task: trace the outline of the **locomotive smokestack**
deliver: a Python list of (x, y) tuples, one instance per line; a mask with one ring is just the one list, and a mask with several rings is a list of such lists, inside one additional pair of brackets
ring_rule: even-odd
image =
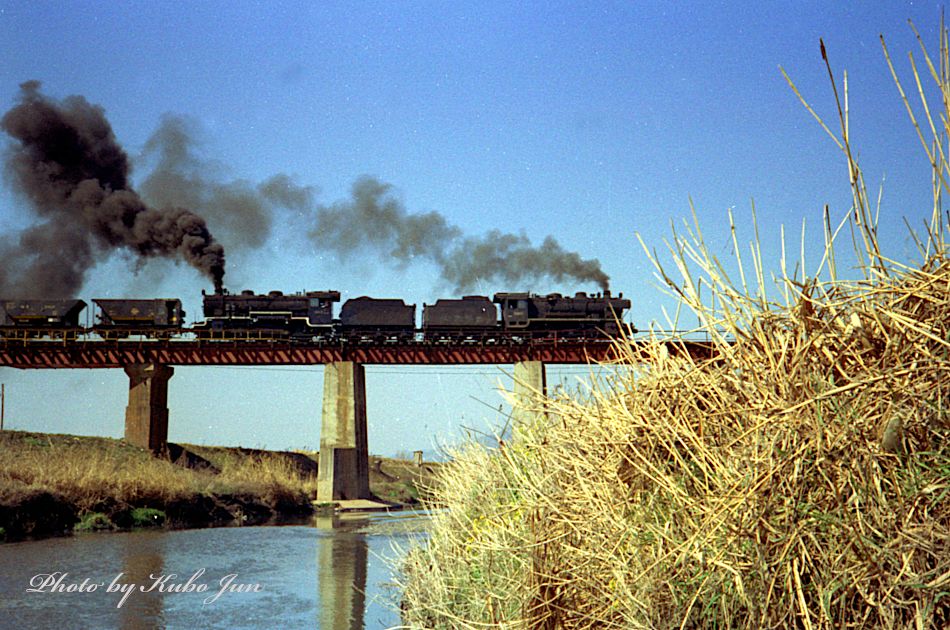
[(391, 186), (365, 176), (353, 185), (351, 199), (318, 208), (316, 225), (311, 229), (309, 235), (316, 246), (335, 252), (342, 258), (364, 249), (373, 249), (403, 265), (419, 258), (433, 263), (439, 268), (442, 277), (461, 292), (471, 289), (481, 281), (500, 280), (513, 285), (531, 278), (547, 277), (560, 283), (568, 280), (594, 283), (606, 291), (610, 280), (597, 259), (582, 259), (578, 253), (565, 250), (554, 237), (548, 236), (540, 246), (534, 246), (525, 234), (511, 234), (493, 230), (482, 236), (465, 236), (457, 226), (451, 225), (440, 213), (411, 214), (390, 194)]
[(102, 109), (75, 95), (58, 102), (41, 94), (37, 80), (21, 84), (20, 102), (3, 116), (0, 126), (17, 142), (7, 154), (6, 168), (17, 190), (28, 200), (41, 222), (22, 232), (16, 242), (10, 241), (0, 246), (0, 256), (8, 262), (0, 273), (0, 285), (6, 293), (41, 295), (74, 295), (81, 287), (89, 267), (117, 249), (125, 249), (141, 257), (180, 257), (205, 274), (219, 291), (223, 285), (225, 260), (223, 247), (213, 238), (203, 218), (184, 208), (155, 209), (145, 204), (129, 184), (129, 160), (118, 143)]

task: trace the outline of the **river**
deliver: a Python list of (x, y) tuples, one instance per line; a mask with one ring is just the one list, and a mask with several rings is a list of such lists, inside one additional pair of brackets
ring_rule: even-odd
[(373, 629), (399, 625), (388, 559), (393, 558), (415, 538), (425, 535), (428, 516), (412, 512), (389, 515), (353, 515), (318, 517), (303, 525), (221, 528), (83, 535), (0, 545), (0, 628), (93, 628), (130, 630), (224, 628), (239, 629), (264, 628)]

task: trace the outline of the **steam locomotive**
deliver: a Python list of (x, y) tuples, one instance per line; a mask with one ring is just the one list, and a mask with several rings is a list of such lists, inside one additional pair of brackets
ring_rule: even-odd
[(415, 306), (398, 299), (380, 299), (363, 296), (347, 300), (341, 307), (338, 319), (333, 316), (334, 304), (340, 301), (339, 291), (316, 291), (285, 295), (278, 290), (263, 294), (246, 291), (234, 295), (224, 292), (203, 295), (203, 320), (185, 328), (185, 315), (180, 299), (93, 299), (97, 309), (97, 322), (84, 328), (79, 317), (88, 304), (81, 300), (0, 300), (0, 336), (63, 337), (72, 334), (94, 333), (105, 339), (119, 339), (135, 335), (162, 340), (190, 332), (200, 339), (284, 339), (304, 343), (403, 343), (417, 341), (435, 343), (518, 342), (547, 337), (584, 340), (611, 337), (636, 330), (621, 323), (624, 312), (632, 306), (629, 300), (611, 296), (610, 291), (594, 295), (579, 292), (571, 298), (560, 294), (496, 293), (491, 300), (486, 296), (466, 296), (459, 299), (439, 299), (432, 305), (423, 304), (421, 329), (416, 327)]
[(411, 341), (421, 337), (424, 341), (449, 343), (509, 340), (517, 341), (555, 335), (561, 338), (600, 338), (620, 335), (623, 312), (632, 304), (621, 295), (615, 298), (608, 292), (591, 296), (581, 292), (570, 298), (557, 293), (542, 296), (525, 293), (496, 293), (492, 301), (487, 296), (466, 296), (460, 299), (440, 299), (431, 305), (423, 305), (421, 329), (416, 328), (415, 306), (398, 299), (380, 299), (363, 296), (347, 300), (341, 307), (338, 320), (332, 317), (333, 303), (340, 300), (340, 292), (330, 291), (285, 295), (278, 291), (256, 296), (251, 290), (235, 295), (224, 293), (204, 294), (204, 320), (191, 328), (201, 337), (232, 336), (236, 333), (265, 331), (283, 333), (295, 340), (320, 342), (333, 340), (354, 343), (386, 343)]

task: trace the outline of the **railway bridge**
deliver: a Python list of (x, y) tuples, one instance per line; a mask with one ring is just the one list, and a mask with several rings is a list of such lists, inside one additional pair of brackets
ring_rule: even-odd
[[(277, 339), (200, 340), (196, 339), (137, 339), (107, 340), (65, 336), (60, 339), (0, 338), (0, 366), (24, 369), (123, 369), (129, 377), (129, 394), (125, 417), (125, 441), (158, 453), (166, 449), (169, 415), (167, 404), (168, 385), (176, 366), (325, 365), (318, 477), (318, 501), (369, 498), (365, 365), (440, 365), (513, 364), (516, 397), (546, 391), (545, 364), (585, 364), (619, 359), (616, 344), (605, 340), (561, 340), (556, 337), (522, 343), (496, 344), (463, 343), (333, 344), (299, 344)], [(676, 342), (675, 349), (696, 356), (709, 355), (709, 345), (701, 342)]]

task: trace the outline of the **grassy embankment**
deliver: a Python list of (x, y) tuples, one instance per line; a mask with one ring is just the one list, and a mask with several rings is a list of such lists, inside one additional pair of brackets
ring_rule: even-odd
[[(276, 452), (236, 448), (169, 445), (176, 461), (154, 457), (147, 451), (114, 439), (6, 431), (0, 433), (0, 541), (58, 534), (74, 530), (102, 530), (149, 526), (188, 527), (233, 524), (256, 524), (313, 514), (315, 506), (318, 453)], [(382, 500), (403, 504), (414, 504), (434, 464), (418, 468), (411, 462), (370, 457), (370, 490)]]
[[(825, 226), (825, 255), (815, 276), (803, 278), (782, 260), (775, 290), (767, 292), (765, 265), (756, 239), (750, 261), (736, 258), (734, 279), (706, 245), (697, 225), (668, 243), (673, 266), (648, 252), (662, 281), (699, 317), (716, 348), (711, 360), (694, 360), (670, 351), (660, 338), (642, 345), (617, 344), (629, 367), (617, 366), (611, 380), (588, 393), (536, 399), (534, 419), (515, 426), (512, 439), (492, 450), (474, 444), (459, 450), (438, 476), (434, 494), (446, 509), (435, 516), (427, 543), (412, 547), (402, 568), (404, 621), (411, 627), (600, 628), (944, 628), (950, 625), (950, 253), (939, 195), (950, 194), (950, 165), (938, 139), (922, 142), (932, 157), (936, 195), (932, 222), (919, 242), (921, 263), (905, 267), (880, 253), (873, 211), (847, 137), (846, 107), (841, 109), (837, 138), (853, 177), (854, 207), (842, 235), (852, 236), (860, 271), (838, 272), (833, 224)], [(944, 109), (933, 128), (946, 132), (950, 113), (950, 68), (944, 32), (936, 78)]]

